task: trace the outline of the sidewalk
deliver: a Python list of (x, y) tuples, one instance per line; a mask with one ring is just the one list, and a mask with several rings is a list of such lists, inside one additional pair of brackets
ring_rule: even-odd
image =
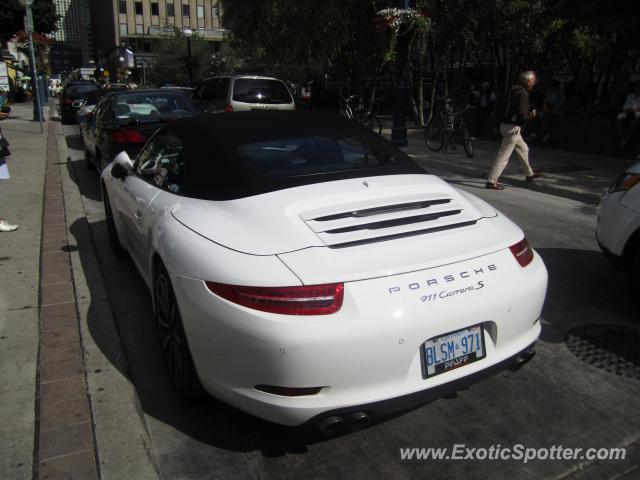
[[(79, 256), (96, 256), (92, 250), (78, 251), (83, 235), (89, 236), (88, 229), (76, 228), (71, 232), (70, 225), (86, 223), (80, 195), (68, 169), (66, 141), (59, 122), (46, 121), (44, 134), (40, 134), (39, 124), (31, 121), (31, 104), (18, 104), (13, 107), (12, 116), (0, 125), (11, 144), (12, 158), (9, 163), (12, 178), (0, 187), (0, 214), (21, 226), (17, 231), (0, 234), (0, 271), (4, 280), (0, 295), (0, 339), (5, 343), (0, 355), (3, 368), (0, 377), (0, 420), (3, 426), (0, 436), (3, 452), (0, 468), (0, 478), (23, 479), (157, 478), (147, 450), (146, 437), (134, 387), (126, 376), (126, 362), (106, 299), (93, 298), (87, 286), (87, 276), (99, 274), (99, 269), (83, 268)], [(110, 348), (121, 360), (117, 366), (94, 344), (94, 334), (107, 339)], [(89, 308), (98, 309), (99, 327), (86, 324)]]
[[(542, 170), (544, 177), (530, 183), (526, 183), (518, 160), (513, 155), (500, 180), (501, 183), (523, 187), (596, 205), (600, 202), (600, 197), (625, 168), (634, 163), (633, 161), (596, 154), (588, 154), (530, 145), (530, 160), (532, 168)], [(408, 128), (408, 146), (402, 149), (424, 167), (444, 170), (476, 178), (483, 179), (483, 174), (489, 171), (499, 147), (499, 141), (478, 140), (473, 142), (474, 152), (473, 158), (468, 158), (461, 144), (454, 150), (449, 149), (446, 155), (442, 151), (435, 153), (427, 149), (421, 128)], [(389, 139), (390, 129), (382, 132)]]
[(31, 121), (33, 114), (31, 104), (18, 104), (13, 107), (10, 119), (0, 122), (3, 134), (10, 143), (11, 156), (8, 162), (11, 179), (0, 182), (0, 217), (19, 225), (18, 231), (0, 234), (0, 276), (2, 280), (0, 291), (0, 413), (2, 455), (0, 461), (0, 478), (31, 478), (32, 474), (36, 428), (35, 410), (38, 354), (39, 350), (39, 304), (40, 256), (47, 133), (41, 135), (39, 123)]

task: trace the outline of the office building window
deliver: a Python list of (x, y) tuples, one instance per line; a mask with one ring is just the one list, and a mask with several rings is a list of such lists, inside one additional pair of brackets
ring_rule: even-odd
[(141, 1), (136, 1), (135, 4), (135, 14), (138, 15), (142, 15), (143, 13), (143, 6)]
[(189, 17), (190, 15), (190, 6), (187, 4), (183, 4), (182, 7), (182, 15), (185, 17)]
[(119, 13), (122, 14), (126, 14), (127, 12), (126, 0), (120, 0), (119, 3)]
[(200, 5), (198, 5), (197, 8), (197, 18), (204, 18), (204, 6)]
[(167, 3), (166, 7), (167, 11), (167, 16), (170, 17), (174, 17), (174, 7), (173, 3)]
[(120, 34), (121, 36), (125, 36), (128, 34), (127, 25), (126, 23), (122, 23), (119, 25), (120, 29)]
[(135, 28), (136, 34), (142, 34), (144, 33), (143, 26), (142, 24), (136, 24)]
[(151, 15), (158, 16), (159, 14), (159, 7), (157, 2), (152, 2), (151, 5)]
[(147, 52), (151, 52), (151, 43), (149, 42), (144, 42), (143, 45), (143, 51), (149, 53)]

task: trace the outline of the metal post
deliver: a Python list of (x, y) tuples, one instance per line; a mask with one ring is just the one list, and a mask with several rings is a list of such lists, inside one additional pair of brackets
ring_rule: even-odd
[(24, 23), (29, 39), (29, 50), (31, 66), (32, 86), (32, 97), (35, 103), (34, 108), (34, 120), (38, 119), (40, 126), (40, 132), (44, 134), (43, 121), (43, 115), (41, 99), (35, 59), (32, 34), (33, 32), (33, 20), (31, 6), (32, 0), (28, 0), (25, 2), (26, 14)]
[(192, 67), (191, 54), (192, 56), (191, 49), (191, 45), (190, 36), (187, 36), (187, 46), (188, 50), (187, 67), (188, 71), (189, 87), (193, 86), (193, 80)]
[[(409, 52), (410, 40), (407, 35), (399, 35), (397, 45), (396, 70), (396, 86), (394, 90), (394, 112), (391, 142), (398, 146), (407, 146), (406, 111), (406, 106), (409, 96), (409, 87), (407, 79), (407, 70), (409, 58)], [(414, 0), (399, 0), (399, 8), (413, 8)]]

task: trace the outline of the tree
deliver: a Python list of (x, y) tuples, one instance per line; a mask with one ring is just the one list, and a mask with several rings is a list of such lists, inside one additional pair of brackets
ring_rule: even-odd
[[(25, 8), (20, 0), (3, 0), (3, 5), (0, 11), (0, 38), (4, 46), (17, 32), (24, 30), (24, 24)], [(34, 20), (34, 28), (37, 33), (44, 34), (49, 34), (56, 31), (59, 17), (56, 12), (53, 0), (34, 0), (32, 7), (32, 11)]]
[(169, 83), (180, 85), (187, 85), (189, 81), (188, 66), (191, 67), (193, 79), (196, 84), (203, 79), (218, 72), (215, 61), (208, 42), (195, 32), (189, 39), (191, 46), (191, 59), (188, 55), (187, 38), (180, 29), (174, 28), (170, 34), (164, 36), (159, 42), (155, 62), (148, 72), (147, 77), (149, 83), (160, 86)]
[(281, 72), (292, 77), (300, 77), (314, 71), (329, 74), (349, 85), (356, 83), (356, 79), (364, 73), (371, 73), (382, 67), (385, 50), (383, 37), (375, 29), (374, 19), (376, 12), (394, 2), (375, 0), (326, 0), (322, 2), (315, 0), (227, 0), (225, 4), (223, 23), (231, 32), (231, 41), (246, 58), (247, 63), (273, 71)]

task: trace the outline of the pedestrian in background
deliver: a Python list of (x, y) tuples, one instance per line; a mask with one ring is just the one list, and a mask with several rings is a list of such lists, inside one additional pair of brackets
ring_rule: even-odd
[(525, 173), (525, 179), (530, 182), (541, 176), (539, 172), (532, 170), (529, 161), (529, 149), (522, 136), (522, 130), (530, 118), (535, 118), (536, 110), (529, 111), (529, 93), (537, 81), (534, 71), (527, 71), (520, 74), (517, 84), (511, 90), (504, 116), (500, 124), (500, 133), (503, 138), (485, 186), (487, 189), (500, 190), (505, 188), (497, 182), (500, 176), (507, 165), (511, 154), (515, 151)]
[[(7, 180), (10, 178), (6, 161), (10, 154), (10, 152), (8, 148), (9, 144), (2, 134), (1, 128), (0, 131), (0, 180)], [(14, 225), (9, 223), (0, 217), (0, 232), (8, 232), (16, 230), (18, 227), (18, 225)]]

